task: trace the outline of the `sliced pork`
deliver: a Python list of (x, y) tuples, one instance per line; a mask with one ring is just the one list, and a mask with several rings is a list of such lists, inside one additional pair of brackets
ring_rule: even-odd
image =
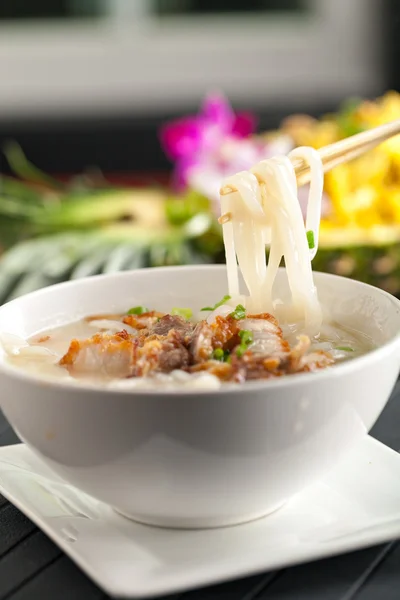
[(167, 314), (156, 321), (151, 327), (149, 333), (163, 336), (167, 335), (172, 330), (178, 332), (182, 337), (185, 344), (190, 343), (192, 335), (196, 326), (192, 323), (179, 316)]
[(190, 357), (189, 352), (183, 343), (183, 339), (181, 334), (172, 328), (166, 336), (159, 336), (155, 335), (145, 339), (143, 344), (137, 348), (136, 360), (133, 371), (133, 376), (140, 377), (145, 376), (153, 372), (170, 372), (174, 370), (184, 368), (189, 365)]
[(136, 341), (124, 329), (122, 331), (112, 335), (106, 334), (97, 334), (85, 340), (80, 340), (74, 339), (70, 344), (68, 351), (61, 359), (59, 364), (67, 368), (73, 373), (87, 374), (96, 372), (109, 377), (128, 377), (131, 373), (135, 355)]
[[(179, 370), (194, 373), (206, 372), (225, 382), (240, 382), (279, 377), (283, 375), (317, 370), (330, 366), (334, 361), (330, 354), (319, 350), (311, 351), (311, 340), (303, 334), (291, 348), (274, 316), (268, 313), (246, 315), (244, 307), (239, 305), (229, 313), (214, 314), (212, 319), (203, 320), (195, 324), (180, 316), (151, 311), (140, 314), (112, 315), (113, 322), (127, 327), (116, 333), (100, 333), (83, 340), (74, 339), (59, 364), (74, 374), (97, 373), (110, 377), (144, 377), (159, 373), (168, 373)], [(97, 318), (89, 316), (88, 320), (92, 321)]]

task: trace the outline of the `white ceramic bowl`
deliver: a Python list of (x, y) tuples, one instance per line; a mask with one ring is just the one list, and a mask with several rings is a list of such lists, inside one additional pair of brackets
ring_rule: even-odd
[[(156, 525), (186, 527), (214, 527), (244, 522), (272, 512), (294, 495), (326, 474), (370, 429), (385, 406), (398, 375), (400, 360), (400, 302), (383, 291), (358, 282), (316, 272), (315, 281), (322, 301), (340, 321), (373, 336), (380, 347), (366, 355), (325, 371), (290, 376), (272, 381), (250, 383), (228, 391), (187, 391), (181, 392), (115, 391), (42, 381), (8, 364), (2, 351), (0, 357), (0, 406), (20, 437), (66, 480), (131, 518)], [(194, 266), (142, 270), (89, 278), (53, 286), (17, 299), (0, 308), (0, 330), (27, 337), (41, 330), (88, 314), (121, 311), (138, 303), (168, 311), (174, 306), (190, 306), (195, 309), (214, 303), (226, 293), (226, 271), (224, 266)], [(286, 277), (281, 271), (278, 286), (284, 289)]]

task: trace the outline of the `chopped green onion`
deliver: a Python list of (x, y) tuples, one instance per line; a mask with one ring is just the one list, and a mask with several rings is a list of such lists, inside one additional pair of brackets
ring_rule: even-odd
[(189, 308), (172, 308), (171, 313), (171, 314), (176, 316), (180, 316), (186, 319), (187, 320), (191, 318), (193, 314), (192, 310)]
[(229, 316), (237, 320), (245, 318), (246, 315), (244, 306), (240, 304), (236, 306), (235, 310), (231, 313), (230, 312)]
[(253, 333), (249, 330), (241, 330), (238, 335), (241, 339), (241, 342), (244, 343), (252, 343), (253, 341)]
[(348, 346), (340, 346), (336, 347), (336, 350), (339, 350), (347, 352), (354, 352), (354, 349)]
[(308, 243), (309, 249), (314, 249), (315, 247), (315, 242), (314, 233), (312, 230), (308, 230), (306, 234)]
[(127, 314), (141, 315), (145, 313), (149, 312), (148, 308), (147, 308), (143, 306), (137, 306), (128, 310)]
[(213, 359), (218, 360), (222, 362), (230, 362), (230, 355), (229, 351), (225, 350), (225, 352), (222, 348), (218, 348), (213, 351), (212, 356)]
[(211, 307), (206, 307), (199, 309), (202, 311), (212, 311), (214, 310), (225, 303), (226, 302), (231, 299), (231, 296), (229, 295), (225, 295), (222, 299), (213, 306)]
[(249, 346), (253, 343), (253, 333), (249, 330), (241, 330), (239, 333), (239, 338), (240, 336), (241, 342), (239, 346), (238, 346), (236, 350), (236, 354), (239, 358), (242, 357), (247, 350)]
[(214, 350), (212, 356), (215, 360), (218, 360), (223, 361), (225, 356), (224, 350), (222, 348), (218, 348)]

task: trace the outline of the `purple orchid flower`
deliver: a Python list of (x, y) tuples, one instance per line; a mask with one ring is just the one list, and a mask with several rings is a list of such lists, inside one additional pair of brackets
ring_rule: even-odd
[(221, 94), (215, 93), (206, 98), (198, 115), (186, 117), (169, 123), (162, 127), (160, 134), (162, 146), (167, 155), (174, 161), (205, 152), (214, 151), (226, 137), (245, 138), (254, 133), (256, 124), (254, 116), (249, 113), (243, 112), (236, 115), (227, 101)]
[[(259, 161), (278, 155), (286, 154), (293, 149), (293, 140), (285, 135), (279, 136), (274, 140), (266, 142), (251, 136), (256, 131), (256, 119), (251, 113), (245, 112), (235, 113), (226, 98), (221, 93), (214, 93), (207, 96), (198, 114), (182, 118), (168, 123), (161, 128), (160, 135), (161, 144), (167, 156), (174, 162), (173, 185), (178, 192), (189, 188), (194, 189), (203, 194), (211, 200), (215, 212), (219, 214), (219, 188), (223, 179), (237, 172), (248, 169)], [(305, 213), (304, 191), (301, 196), (302, 209)]]
[(175, 162), (174, 183), (178, 190), (190, 186), (190, 173), (195, 169), (197, 170), (211, 161), (218, 163), (227, 163), (223, 155), (223, 149), (227, 143), (245, 139), (255, 132), (256, 120), (252, 113), (243, 112), (235, 114), (228, 102), (222, 94), (215, 93), (207, 96), (198, 115), (186, 117), (169, 123), (162, 127), (160, 134), (161, 144), (168, 157)]

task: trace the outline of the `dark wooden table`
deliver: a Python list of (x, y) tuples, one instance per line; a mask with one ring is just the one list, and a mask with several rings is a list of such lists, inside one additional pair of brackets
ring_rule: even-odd
[[(233, 582), (176, 595), (168, 598), (187, 600), (374, 600), (400, 600), (400, 542), (394, 541), (388, 544), (333, 558), (275, 572), (271, 572)], [(13, 506), (0, 496), (0, 600), (105, 600), (109, 597), (89, 580), (44, 534)], [(400, 383), (398, 383), (385, 411), (372, 431), (372, 435), (395, 450), (400, 450)], [(0, 413), (0, 446), (19, 442)]]

